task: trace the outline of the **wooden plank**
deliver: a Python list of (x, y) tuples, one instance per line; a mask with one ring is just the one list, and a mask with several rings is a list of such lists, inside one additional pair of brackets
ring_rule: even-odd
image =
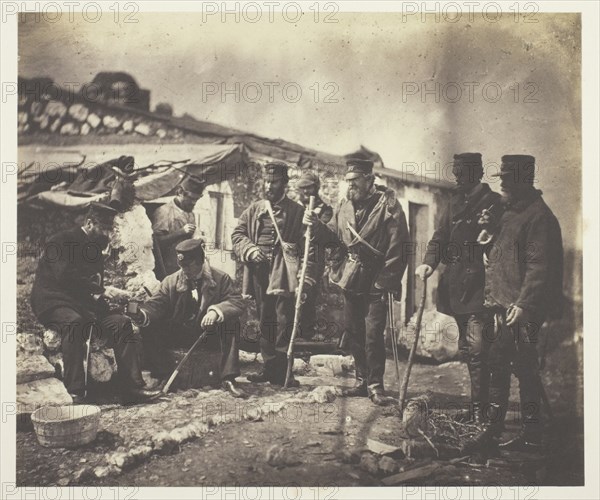
[(433, 463), (428, 465), (396, 474), (383, 479), (382, 483), (387, 486), (392, 486), (407, 482), (425, 478), (429, 476), (443, 466), (438, 463)]

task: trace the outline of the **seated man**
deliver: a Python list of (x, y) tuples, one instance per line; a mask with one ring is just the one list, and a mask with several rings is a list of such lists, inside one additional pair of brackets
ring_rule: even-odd
[(142, 327), (152, 327), (145, 333), (155, 340), (157, 350), (164, 353), (165, 348), (176, 346), (190, 347), (204, 329), (209, 329), (209, 335), (218, 333), (222, 352), (220, 371), (223, 388), (228, 391), (235, 397), (245, 397), (243, 391), (236, 386), (235, 378), (240, 375), (238, 346), (239, 326), (239, 317), (243, 311), (243, 302), (241, 296), (234, 291), (232, 279), (226, 274), (210, 267), (206, 261), (201, 239), (189, 239), (179, 243), (176, 247), (177, 259), (180, 270), (166, 277), (162, 282), (159, 290), (140, 307), (138, 318)]
[(158, 392), (145, 390), (140, 366), (141, 336), (133, 330), (129, 317), (111, 312), (105, 299), (107, 294), (103, 286), (104, 259), (103, 250), (107, 246), (116, 210), (98, 203), (91, 203), (84, 226), (60, 232), (53, 236), (46, 242), (43, 255), (39, 261), (31, 296), (31, 306), (36, 317), (45, 327), (55, 329), (61, 335), (64, 370), (64, 384), (76, 404), (83, 402), (86, 395), (84, 360), (86, 356), (86, 341), (93, 332), (107, 342), (114, 350), (126, 402), (142, 400), (155, 396)]

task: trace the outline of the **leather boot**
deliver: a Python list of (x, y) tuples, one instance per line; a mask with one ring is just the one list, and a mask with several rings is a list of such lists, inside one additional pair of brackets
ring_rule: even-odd
[(352, 388), (344, 389), (341, 394), (345, 397), (368, 397), (367, 383), (361, 380), (357, 380)]

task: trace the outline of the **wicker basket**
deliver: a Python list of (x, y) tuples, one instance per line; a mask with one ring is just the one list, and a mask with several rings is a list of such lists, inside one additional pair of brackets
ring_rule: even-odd
[(99, 407), (92, 405), (65, 405), (61, 406), (43, 406), (32, 413), (31, 418), (39, 443), (44, 446), (70, 448), (77, 447), (92, 442), (96, 437), (99, 425), (99, 419), (101, 412)]

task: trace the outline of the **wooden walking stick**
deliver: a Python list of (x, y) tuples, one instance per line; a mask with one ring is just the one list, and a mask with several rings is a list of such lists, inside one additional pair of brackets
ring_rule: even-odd
[[(312, 226), (307, 226), (305, 237), (304, 257), (302, 264), (300, 277), (296, 293), (295, 311), (293, 327), (287, 353), (287, 370), (284, 384), (284, 388), (287, 388), (292, 375), (293, 365), (293, 353), (294, 343), (300, 323), (300, 316), (302, 305), (302, 293), (307, 271), (309, 253), (310, 249), (310, 243), (312, 232)], [(315, 197), (310, 195), (308, 208), (311, 212), (313, 210)]]
[(415, 337), (410, 351), (406, 369), (405, 370), (402, 384), (399, 403), (400, 416), (402, 419), (406, 399), (409, 379), (415, 353), (418, 343), (424, 309), (426, 300), (427, 278), (424, 278), (421, 299), (417, 313), (415, 328)]
[(179, 363), (174, 371), (161, 391), (160, 395), (165, 395), (168, 391), (173, 382), (177, 376), (180, 370), (196, 347), (200, 344), (199, 343), (205, 339), (209, 331), (205, 330), (198, 338), (190, 348), (187, 352), (183, 358)]
[(399, 367), (398, 342), (395, 325), (394, 313), (393, 308), (394, 296), (392, 292), (388, 292), (388, 325), (391, 339), (393, 356), (394, 358), (396, 378), (399, 394), (399, 401), (400, 401), (402, 392), (401, 387), (402, 387), (400, 378)]

